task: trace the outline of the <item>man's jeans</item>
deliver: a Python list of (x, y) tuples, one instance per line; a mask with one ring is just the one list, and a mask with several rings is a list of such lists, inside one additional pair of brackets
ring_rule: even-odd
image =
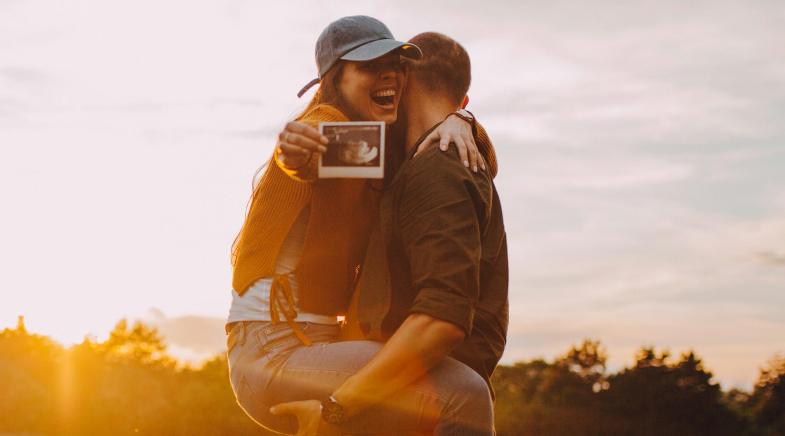
[[(228, 355), (231, 383), (239, 404), (251, 418), (268, 429), (288, 433), (295, 433), (297, 426), (295, 417), (278, 417), (269, 413), (269, 407), (284, 402), (312, 399), (324, 400), (348, 378), (364, 366), (381, 348), (383, 344), (370, 341), (350, 341), (338, 342), (340, 326), (309, 323), (299, 323), (305, 335), (313, 341), (313, 346), (304, 347), (286, 323), (273, 324), (260, 321), (245, 321), (232, 324), (228, 337)], [(446, 358), (424, 377), (383, 402), (351, 418), (341, 430), (351, 434), (394, 434), (493, 435), (493, 410), (491, 397), (487, 384), (476, 372), (457, 360)]]

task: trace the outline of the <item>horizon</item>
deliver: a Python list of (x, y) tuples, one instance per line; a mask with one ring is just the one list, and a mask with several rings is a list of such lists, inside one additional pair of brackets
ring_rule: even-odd
[(694, 348), (724, 387), (751, 387), (760, 366), (785, 348), (785, 151), (785, 47), (779, 42), (785, 7), (780, 2), (620, 2), (489, 2), (480, 10), (466, 0), (434, 3), (355, 1), (334, 5), (303, 1), (280, 6), (215, 0), (114, 3), (87, 0), (55, 5), (39, 0), (17, 0), (0, 4), (0, 183), (4, 211), (0, 227), (1, 290), (0, 327), (15, 325), (17, 315), (24, 315), (28, 328), (66, 344), (107, 334), (120, 318), (139, 319), (159, 328), (171, 346), (184, 356), (198, 356), (223, 347), (223, 324), (230, 302), (230, 246), (243, 221), (254, 172), (270, 157), (278, 130), (307, 102), (294, 94), (314, 76), (313, 43), (324, 25), (343, 15), (368, 14), (383, 20), (400, 40), (424, 31), (444, 32), (466, 46), (473, 66), (469, 108), (490, 134), (499, 157), (498, 187), (507, 226), (510, 266), (510, 325), (503, 363), (557, 355), (584, 338), (598, 338), (608, 348), (610, 368), (625, 366), (640, 346), (651, 345), (679, 352)]
[[(728, 392), (734, 389), (739, 389), (746, 392), (752, 392), (755, 387), (755, 383), (747, 385), (728, 385), (718, 378), (712, 369), (705, 361), (699, 350), (693, 349), (676, 350), (651, 344), (640, 345), (623, 365), (607, 365), (604, 374), (609, 375), (619, 373), (633, 368), (638, 352), (650, 347), (655, 353), (664, 353), (668, 355), (664, 363), (671, 366), (688, 354), (693, 354), (700, 362), (702, 369), (712, 374), (710, 383), (719, 385), (724, 392)], [(207, 363), (218, 357), (225, 357), (225, 351), (220, 348), (214, 352), (195, 353), (187, 348), (172, 346), (162, 332), (159, 327), (139, 319), (129, 319), (123, 318), (116, 323), (126, 322), (129, 328), (137, 322), (142, 323), (145, 327), (152, 328), (158, 333), (165, 347), (165, 355), (174, 359), (178, 369), (200, 369)], [(81, 340), (68, 343), (64, 343), (53, 337), (32, 331), (27, 327), (25, 317), (21, 316), (14, 328), (0, 326), (0, 332), (8, 331), (23, 331), (25, 335), (45, 337), (65, 350), (87, 343), (99, 344), (109, 339), (109, 332), (103, 336), (85, 335)], [(579, 347), (587, 341), (598, 340), (602, 350), (607, 348), (601, 338), (584, 338), (576, 341), (554, 356), (533, 356), (523, 360), (504, 362), (503, 358), (499, 366), (513, 367), (518, 364), (530, 363), (540, 359), (550, 364), (554, 364), (557, 358), (563, 357), (570, 347)], [(765, 361), (760, 363), (755, 381), (757, 382), (761, 374), (761, 370), (785, 355), (775, 354)], [(609, 362), (612, 356), (608, 355)]]

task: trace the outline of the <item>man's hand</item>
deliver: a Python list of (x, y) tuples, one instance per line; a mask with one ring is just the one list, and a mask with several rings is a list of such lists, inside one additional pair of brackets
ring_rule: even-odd
[(279, 134), (276, 146), (278, 159), (285, 167), (295, 169), (305, 164), (314, 152), (319, 153), (323, 153), (327, 150), (325, 146), (328, 142), (327, 138), (320, 134), (318, 130), (306, 124), (295, 121), (292, 121), (287, 123), (283, 130)]
[(290, 414), (295, 416), (298, 421), (298, 431), (296, 436), (326, 436), (341, 435), (338, 428), (330, 425), (321, 419), (321, 403), (317, 400), (305, 400), (278, 404), (270, 408), (270, 413), (277, 416)]
[(484, 161), (481, 158), (473, 136), (471, 125), (467, 122), (454, 114), (451, 114), (435, 129), (431, 132), (419, 146), (415, 155), (433, 146), (437, 143), (442, 151), (447, 151), (450, 143), (454, 143), (459, 153), (460, 159), (467, 168), (471, 168), (474, 172), (478, 172), (478, 166), (484, 170), (486, 169)]

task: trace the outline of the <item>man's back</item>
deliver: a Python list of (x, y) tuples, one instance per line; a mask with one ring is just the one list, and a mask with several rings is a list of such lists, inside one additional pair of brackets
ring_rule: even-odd
[(506, 238), (499, 199), (490, 176), (486, 172), (472, 173), (451, 153), (444, 153), (433, 147), (404, 163), (382, 200), (382, 221), (389, 219), (385, 236), (391, 284), (390, 309), (382, 325), (384, 336), (392, 335), (410, 313), (422, 313), (457, 325), (465, 331), (466, 339), (450, 355), (468, 365), (488, 381), (504, 349), (508, 319), (508, 272)]

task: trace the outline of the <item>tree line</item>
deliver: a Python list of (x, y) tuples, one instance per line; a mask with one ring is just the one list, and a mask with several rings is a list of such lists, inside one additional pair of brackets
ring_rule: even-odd
[(694, 351), (686, 351), (676, 358), (667, 352), (644, 346), (636, 353), (634, 365), (613, 373), (606, 371), (607, 354), (599, 341), (586, 340), (550, 363), (540, 359), (499, 367), (494, 375), (493, 382), (497, 395), (496, 407), (497, 429), (500, 435), (696, 435), (735, 435), (785, 436), (785, 358), (774, 357), (762, 370), (752, 392), (735, 389), (724, 391), (718, 383), (712, 381), (712, 373), (706, 369)]
[[(231, 392), (225, 355), (218, 355), (197, 368), (181, 365), (167, 353), (165, 342), (153, 327), (121, 320), (103, 342), (87, 339), (78, 345), (64, 347), (49, 338), (27, 332), (23, 324), (0, 332), (0, 433), (63, 435), (249, 435), (268, 434), (242, 413)], [(766, 436), (785, 435), (785, 358), (775, 357), (763, 368), (752, 392), (722, 389), (692, 350), (675, 357), (664, 351), (641, 347), (633, 365), (613, 373), (606, 371), (607, 352), (599, 341), (586, 340), (550, 362), (539, 358), (497, 368), (492, 380), (496, 395), (496, 424), (499, 435), (735, 435)]]

